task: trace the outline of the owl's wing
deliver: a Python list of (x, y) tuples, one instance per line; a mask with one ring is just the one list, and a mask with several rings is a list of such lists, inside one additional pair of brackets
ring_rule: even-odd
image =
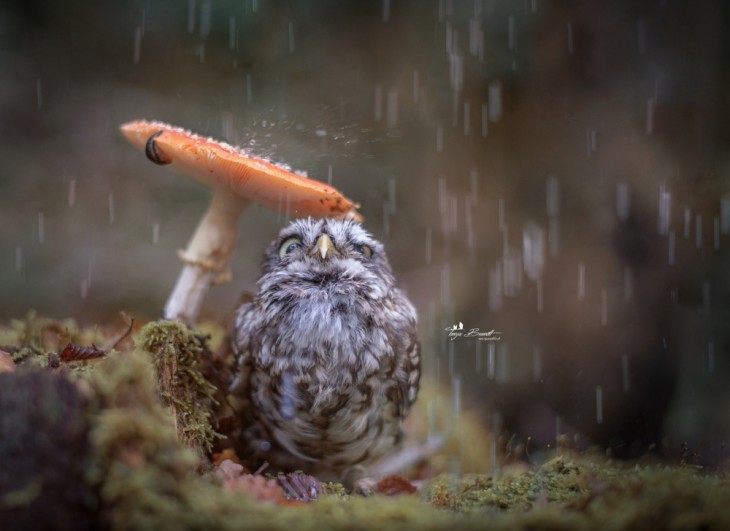
[(235, 333), (233, 340), (233, 349), (235, 354), (234, 377), (229, 390), (231, 404), (239, 414), (244, 412), (249, 408), (250, 382), (252, 363), (251, 347), (252, 327), (252, 321), (256, 314), (256, 309), (252, 302), (241, 306), (236, 314)]
[(404, 418), (415, 401), (417, 397), (419, 388), (421, 371), (420, 364), (420, 344), (415, 334), (409, 334), (410, 342), (406, 350), (402, 359), (405, 378), (400, 384), (401, 392), (403, 400), (403, 410), (402, 415)]

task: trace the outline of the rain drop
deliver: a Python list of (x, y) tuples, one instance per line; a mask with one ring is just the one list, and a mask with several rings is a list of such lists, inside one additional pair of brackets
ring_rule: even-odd
[(195, 29), (195, 0), (188, 0), (188, 26), (187, 28), (189, 33), (194, 33)]
[(675, 260), (675, 245), (676, 247), (675, 239), (675, 235), (674, 231), (669, 231), (668, 238), (668, 261), (669, 265), (673, 265)]
[(626, 183), (618, 183), (616, 189), (616, 211), (618, 219), (622, 221), (626, 221), (629, 215), (630, 203), (629, 188)]
[(667, 191), (664, 185), (661, 184), (659, 194), (659, 203), (658, 208), (659, 212), (658, 223), (658, 230), (659, 234), (667, 234), (669, 229), (671, 208), (671, 193)]
[(715, 361), (714, 342), (709, 340), (708, 345), (708, 357), (707, 355), (708, 365), (707, 363), (709, 373), (715, 373)]
[(469, 136), (471, 131), (470, 128), (470, 104), (469, 100), (464, 102), (463, 119), (463, 126), (464, 136)]
[(156, 245), (159, 241), (159, 236), (160, 224), (159, 222), (155, 222), (152, 226), (152, 243)]
[(460, 416), (461, 408), (461, 382), (459, 377), (455, 376), (452, 380), (452, 390), (453, 410), (453, 414), (456, 419)]
[(685, 240), (690, 238), (691, 220), (691, 211), (689, 208), (685, 208), (684, 213), (684, 230), (683, 232)]
[(426, 265), (430, 265), (432, 261), (432, 230), (429, 226), (426, 230), (425, 258)]
[(419, 73), (416, 69), (413, 73), (413, 103), (416, 104), (419, 102)]
[(508, 24), (507, 32), (508, 38), (508, 49), (512, 51), (515, 49), (515, 21), (514, 16), (510, 15), (507, 20)]
[(623, 389), (627, 394), (630, 390), (630, 376), (628, 356), (624, 353), (621, 358), (622, 372), (622, 377)]
[(568, 22), (566, 30), (567, 30), (567, 45), (568, 53), (571, 54), (573, 53), (573, 32), (572, 23)]
[(654, 114), (655, 102), (653, 98), (649, 98), (647, 101), (646, 116), (646, 134), (649, 135), (653, 133), (654, 123)]
[(646, 52), (646, 36), (645, 25), (643, 20), (637, 20), (637, 39), (638, 51), (640, 55), (644, 55)]
[(382, 19), (384, 23), (385, 23), (389, 22), (391, 9), (390, 0), (383, 0), (382, 13)]
[(16, 247), (15, 252), (15, 264), (16, 272), (20, 274), (23, 270), (23, 253), (21, 248), (20, 247)]
[(113, 224), (115, 219), (115, 212), (114, 197), (113, 192), (110, 192), (108, 198), (109, 221), (110, 224)]
[(536, 281), (541, 277), (545, 261), (545, 240), (544, 231), (540, 226), (532, 222), (528, 222), (523, 229), (523, 253), (524, 269), (526, 274), (530, 280)]
[(134, 64), (139, 64), (141, 59), (141, 55), (142, 37), (143, 35), (142, 28), (138, 26), (135, 30), (134, 38), (133, 59)]
[(697, 250), (702, 248), (703, 241), (702, 236), (702, 218), (700, 214), (697, 214), (695, 220), (696, 246)]
[(38, 212), (38, 240), (39, 244), (43, 244), (45, 240), (45, 233), (44, 212)]
[(730, 234), (730, 195), (725, 195), (721, 200), (721, 233), (724, 235)]
[(553, 217), (558, 216), (560, 209), (560, 196), (559, 183), (556, 177), (551, 176), (547, 178), (546, 187), (546, 207), (548, 216)]
[(603, 420), (603, 391), (602, 386), (596, 386), (595, 395), (596, 393), (596, 420), (597, 424), (602, 424)]
[(439, 152), (439, 153), (443, 151), (443, 145), (444, 141), (443, 134), (443, 126), (442, 124), (438, 124), (436, 130), (436, 151)]
[(713, 222), (713, 242), (715, 250), (719, 250), (720, 246), (720, 217), (714, 217)]
[(389, 128), (395, 128), (398, 123), (398, 92), (394, 89), (388, 92), (387, 104), (386, 111), (386, 123)]
[(73, 207), (75, 205), (76, 195), (76, 181), (75, 179), (71, 179), (69, 183), (68, 198), (68, 203), (69, 207)]
[(501, 119), (502, 111), (502, 87), (501, 83), (497, 81), (489, 84), (488, 91), (488, 100), (489, 120), (492, 122), (497, 122)]
[(711, 298), (710, 283), (705, 281), (702, 285), (702, 294), (703, 306), (705, 314), (710, 315), (710, 300)]
[(293, 54), (294, 53), (295, 45), (294, 33), (293, 22), (289, 22), (288, 25), (288, 38), (289, 50), (289, 54)]
[(601, 292), (601, 326), (607, 326), (608, 314), (608, 309), (607, 292), (604, 288)]
[(543, 360), (542, 349), (538, 346), (533, 347), (533, 364), (532, 362), (533, 370), (533, 382), (540, 382), (542, 379), (543, 364)]
[(481, 126), (482, 137), (486, 138), (488, 134), (488, 105), (486, 104), (482, 104), (481, 109)]
[(495, 379), (495, 352), (496, 350), (494, 342), (489, 342), (487, 346), (488, 346), (487, 357), (487, 378), (491, 380)]
[(374, 122), (380, 122), (382, 118), (383, 90), (382, 85), (378, 84), (375, 88), (374, 117)]
[(236, 20), (232, 14), (229, 19), (229, 50), (236, 50)]
[(42, 89), (42, 83), (41, 78), (38, 78), (36, 82), (37, 104), (37, 109), (39, 110), (41, 109), (43, 104)]
[(578, 300), (581, 301), (585, 298), (585, 264), (581, 261), (578, 266)]

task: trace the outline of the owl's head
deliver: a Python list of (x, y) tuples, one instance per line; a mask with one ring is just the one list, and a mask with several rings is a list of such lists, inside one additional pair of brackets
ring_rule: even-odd
[(322, 285), (330, 282), (349, 281), (358, 281), (371, 282), (376, 279), (380, 285), (392, 286), (393, 282), (392, 272), (382, 244), (353, 220), (319, 219), (308, 218), (294, 221), (280, 231), (279, 236), (268, 246), (262, 268), (263, 279), (268, 277), (269, 281), (290, 281), (294, 279), (301, 282)]

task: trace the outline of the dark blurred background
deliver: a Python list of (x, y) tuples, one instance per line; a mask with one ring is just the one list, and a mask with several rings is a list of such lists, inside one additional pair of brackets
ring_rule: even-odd
[[(693, 3), (667, 0), (599, 2), (533, 0), (300, 2), (237, 0), (51, 2), (29, 0), (0, 4), (0, 319), (20, 318), (29, 310), (88, 323), (109, 323), (123, 310), (141, 319), (157, 317), (181, 267), (175, 251), (185, 245), (207, 204), (208, 192), (175, 171), (154, 166), (120, 136), (118, 125), (134, 118), (161, 119), (250, 149), (330, 182), (361, 204), (367, 228), (385, 243), (400, 282), (418, 306), (427, 375), (451, 388), (463, 406), (478, 409), (491, 429), (509, 439), (552, 445), (564, 433), (575, 447), (598, 442), (616, 456), (666, 455), (672, 459), (691, 452), (695, 461), (715, 465), (726, 459), (730, 425), (730, 330), (730, 160), (728, 4), (720, 1)], [(254, 291), (261, 251), (286, 220), (280, 214), (253, 207), (242, 216), (233, 284), (213, 289), (204, 313), (223, 321), (244, 291)], [(445, 329), (461, 321), (465, 330), (501, 331), (498, 343), (450, 336)]]

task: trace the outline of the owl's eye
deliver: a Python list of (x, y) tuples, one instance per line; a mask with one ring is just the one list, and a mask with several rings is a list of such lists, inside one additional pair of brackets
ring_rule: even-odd
[(366, 258), (371, 258), (373, 254), (373, 252), (372, 248), (366, 245), (362, 244), (355, 244), (353, 247), (355, 251), (362, 255)]
[(281, 259), (288, 254), (302, 247), (301, 240), (297, 237), (290, 237), (283, 241), (279, 249), (279, 255)]

